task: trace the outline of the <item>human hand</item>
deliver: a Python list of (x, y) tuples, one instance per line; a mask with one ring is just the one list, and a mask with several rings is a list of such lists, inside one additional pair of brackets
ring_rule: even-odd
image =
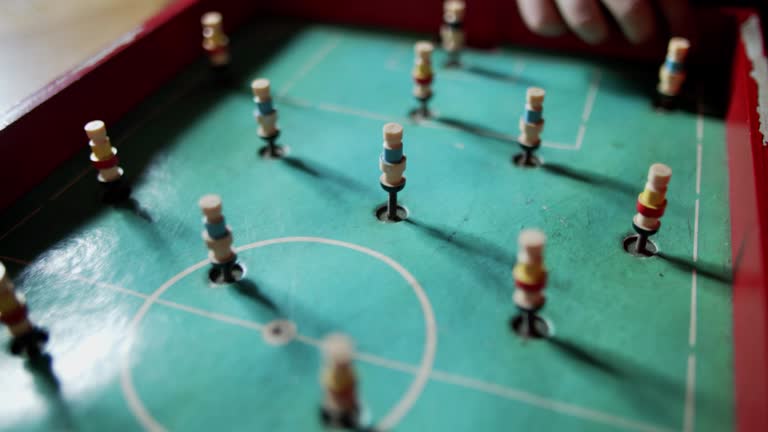
[(653, 34), (662, 30), (666, 26), (675, 34), (682, 32), (688, 15), (688, 0), (517, 0), (519, 11), (525, 23), (530, 30), (542, 36), (554, 36), (561, 35), (569, 29), (587, 43), (598, 44), (606, 40), (609, 34), (609, 26), (606, 13), (612, 15), (629, 41), (635, 44), (647, 41)]

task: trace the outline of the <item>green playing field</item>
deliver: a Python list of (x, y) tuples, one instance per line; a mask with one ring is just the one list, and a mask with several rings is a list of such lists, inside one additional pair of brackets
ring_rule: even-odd
[[(51, 369), (0, 352), (0, 429), (18, 431), (69, 430), (221, 430), (320, 431), (319, 340), (332, 331), (346, 332), (356, 341), (361, 398), (374, 425), (404, 431), (573, 430), (604, 431), (721, 431), (733, 428), (729, 220), (723, 120), (684, 112), (658, 113), (647, 98), (655, 83), (635, 67), (521, 50), (465, 53), (463, 70), (443, 70), (441, 53), (435, 53), (434, 120), (416, 123), (406, 116), (415, 103), (411, 96), (412, 44), (420, 35), (388, 34), (348, 28), (259, 23), (234, 34), (231, 80), (215, 79), (202, 58), (118, 124), (108, 126), (133, 189), (133, 201), (117, 206), (101, 204), (94, 170), (89, 167), (85, 133), (82, 152), (0, 217), (0, 255), (29, 301), (32, 318), (50, 330)], [(555, 327), (552, 339), (522, 341), (509, 330), (518, 231), (535, 226), (547, 232), (548, 302), (541, 314)], [(637, 259), (622, 249), (650, 163), (664, 162), (674, 168), (662, 230), (653, 239), (664, 256)], [(247, 277), (239, 285), (210, 285), (198, 198), (205, 193), (220, 193)], [(383, 123), (403, 123), (408, 182), (399, 199), (410, 212), (408, 221), (387, 225), (374, 218), (374, 209), (387, 199), (378, 182)], [(543, 167), (525, 170), (511, 165), (526, 86), (546, 88)], [(288, 159), (261, 160), (249, 84), (256, 77), (270, 78)], [(296, 324), (298, 335), (285, 345), (269, 344), (265, 325), (279, 318)], [(109, 94), (102, 100), (82, 104), (109, 104)]]

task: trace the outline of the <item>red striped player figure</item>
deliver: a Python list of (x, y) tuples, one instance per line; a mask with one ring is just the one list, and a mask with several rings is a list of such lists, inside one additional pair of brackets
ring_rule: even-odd
[(431, 58), (434, 48), (433, 44), (427, 41), (418, 41), (414, 47), (415, 53), (414, 66), (412, 76), (415, 84), (413, 91), (414, 97), (418, 100), (420, 105), (418, 109), (414, 110), (411, 114), (415, 119), (425, 119), (430, 117), (430, 112), (428, 108), (428, 103), (433, 94), (431, 87), (433, 80), (433, 74)]
[(541, 140), (540, 136), (544, 126), (543, 111), (543, 102), (545, 94), (545, 90), (537, 87), (528, 87), (526, 94), (526, 99), (525, 114), (520, 118), (519, 125), (521, 133), (518, 139), (518, 141), (523, 153), (514, 157), (514, 161), (516, 165), (529, 167), (539, 165), (540, 162), (534, 154), (541, 144)]
[(222, 201), (219, 195), (209, 194), (200, 198), (199, 205), (204, 216), (203, 221), (205, 227), (202, 236), (209, 250), (209, 259), (212, 265), (210, 273), (210, 280), (216, 283), (228, 283), (235, 282), (242, 274), (242, 270), (237, 263), (237, 255), (232, 247), (233, 239), (231, 231), (226, 224), (222, 211)]
[(321, 418), (326, 426), (358, 431), (361, 425), (360, 414), (361, 410), (357, 392), (357, 380), (352, 361), (354, 352), (352, 341), (345, 335), (338, 333), (327, 335), (323, 342), (324, 365), (321, 374), (321, 381), (324, 392), (324, 398), (321, 408)]
[(203, 40), (202, 44), (203, 48), (207, 53), (211, 64), (215, 69), (224, 68), (230, 63), (229, 42), (228, 38), (223, 31), (223, 20), (222, 15), (218, 12), (208, 12), (202, 16), (201, 21), (203, 32)]
[(636, 207), (638, 212), (633, 219), (633, 227), (638, 235), (634, 240), (634, 245), (628, 245), (628, 250), (638, 255), (649, 256), (653, 255), (656, 250), (655, 246), (649, 247), (648, 242), (649, 237), (657, 233), (661, 225), (660, 219), (663, 215), (667, 204), (666, 195), (668, 184), (671, 178), (672, 172), (671, 168), (661, 163), (656, 163), (650, 166), (644, 191), (639, 194)]
[(29, 319), (25, 300), (22, 294), (16, 292), (13, 284), (4, 266), (0, 261), (0, 320), (9, 330), (12, 337), (10, 349), (13, 354), (18, 355), (23, 353), (32, 358), (38, 357), (42, 354), (43, 346), (48, 339), (48, 335), (45, 330), (34, 325)]
[(130, 192), (121, 182), (124, 171), (119, 165), (119, 161), (117, 155), (117, 149), (112, 146), (104, 122), (99, 120), (94, 120), (86, 124), (84, 128), (86, 133), (90, 140), (89, 145), (91, 150), (90, 159), (91, 163), (98, 171), (97, 180), (107, 187), (104, 197), (106, 201), (116, 201), (122, 199), (127, 198)]
[(277, 158), (285, 155), (285, 149), (275, 144), (281, 130), (276, 125), (278, 116), (277, 111), (273, 105), (273, 101), (271, 96), (270, 83), (269, 79), (260, 78), (252, 81), (251, 85), (252, 91), (257, 108), (254, 112), (254, 116), (259, 125), (258, 132), (259, 136), (268, 144), (260, 150), (260, 156), (267, 158)]
[(379, 163), (382, 174), (380, 177), (380, 184), (383, 189), (388, 192), (388, 201), (386, 206), (377, 210), (377, 216), (380, 220), (394, 222), (398, 222), (406, 218), (407, 215), (405, 209), (399, 206), (397, 200), (397, 193), (403, 189), (406, 183), (406, 178), (403, 174), (406, 168), (406, 157), (403, 153), (403, 145), (402, 141), (403, 133), (403, 127), (397, 123), (386, 123), (383, 128), (383, 151), (380, 156)]
[(535, 229), (524, 229), (519, 235), (518, 241), (519, 245), (517, 260), (512, 272), (515, 283), (515, 290), (512, 298), (520, 313), (512, 319), (510, 323), (513, 329), (524, 338), (539, 338), (549, 336), (545, 321), (538, 317), (538, 311), (544, 306), (546, 299), (543, 292), (547, 281), (547, 271), (543, 262), (543, 250), (545, 245), (546, 237), (542, 231)]
[(461, 0), (448, 0), (444, 2), (443, 23), (440, 30), (442, 45), (443, 48), (448, 55), (448, 59), (445, 65), (447, 67), (461, 67), (460, 54), (464, 44), (464, 38), (463, 23), (465, 12), (465, 2)]

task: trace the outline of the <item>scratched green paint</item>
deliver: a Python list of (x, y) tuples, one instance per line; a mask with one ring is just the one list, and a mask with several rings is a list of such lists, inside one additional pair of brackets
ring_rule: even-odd
[[(318, 236), (358, 244), (393, 258), (418, 280), (432, 304), (438, 328), (434, 376), (396, 430), (681, 430), (684, 425), (688, 356), (696, 356), (695, 426), (700, 432), (731, 429), (733, 416), (730, 286), (712, 276), (728, 274), (730, 266), (727, 172), (722, 119), (703, 118), (701, 194), (696, 193), (696, 115), (683, 112), (657, 114), (637, 87), (637, 71), (614, 64), (520, 50), (466, 53), (465, 64), (495, 75), (441, 69), (437, 52), (434, 108), (440, 116), (500, 134), (515, 135), (527, 85), (546, 87), (544, 140), (575, 148), (590, 83), (598, 88), (579, 150), (543, 147), (539, 154), (549, 166), (562, 167), (570, 176), (543, 169), (519, 170), (508, 163), (516, 147), (507, 141), (440, 126), (404, 121), (408, 184), (400, 196), (414, 223), (380, 224), (371, 214), (385, 198), (377, 183), (382, 124), (388, 119), (403, 119), (413, 105), (409, 73), (415, 36), (282, 23), (250, 27), (233, 36), (235, 62), (230, 83), (215, 82), (201, 60), (110, 129), (140, 207), (153, 219), (151, 223), (128, 210), (101, 206), (93, 172), (53, 199), (52, 195), (88, 165), (85, 150), (0, 217), (3, 233), (36, 207), (40, 211), (0, 241), (0, 255), (32, 262), (28, 267), (5, 260), (29, 300), (33, 318), (51, 330), (50, 348), (59, 391), (6, 352), (0, 353), (0, 430), (140, 430), (122, 392), (119, 365), (128, 357), (136, 390), (150, 416), (169, 430), (320, 430), (315, 411), (321, 394), (317, 381), (319, 358), (316, 348), (296, 342), (282, 347), (267, 346), (258, 332), (163, 305), (153, 305), (139, 326), (135, 345), (127, 346), (128, 325), (144, 300), (167, 280), (205, 257), (197, 199), (204, 193), (219, 193), (237, 245), (286, 236)], [(161, 300), (262, 324), (280, 316), (295, 320), (301, 334), (318, 339), (331, 330), (350, 333), (362, 351), (416, 367), (423, 355), (426, 328), (419, 303), (408, 283), (384, 262), (347, 248), (317, 243), (288, 243), (255, 248), (240, 254), (251, 281), (280, 308), (277, 313), (230, 287), (209, 288), (204, 268), (193, 272), (165, 291)], [(556, 342), (520, 342), (506, 327), (512, 312), (510, 270), (514, 261), (517, 233), (523, 227), (539, 227), (548, 234), (546, 257), (551, 276), (544, 315), (556, 326)], [(660, 160), (674, 169), (663, 227), (653, 241), (683, 264), (629, 257), (621, 248), (649, 165)], [(260, 160), (248, 81), (258, 76), (270, 77), (282, 128), (281, 142), (289, 147), (294, 163)], [(361, 362), (361, 393), (374, 419), (380, 419), (402, 398), (414, 374)], [(688, 346), (695, 202), (700, 199), (699, 271), (697, 344)], [(91, 280), (134, 291), (119, 292)]]

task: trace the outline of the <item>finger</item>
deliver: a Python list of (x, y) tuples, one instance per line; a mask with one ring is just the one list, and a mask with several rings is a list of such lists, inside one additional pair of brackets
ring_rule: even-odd
[(566, 27), (559, 14), (552, 0), (517, 0), (518, 8), (522, 18), (528, 28), (532, 31), (543, 36), (557, 36), (562, 34), (566, 31)]
[(624, 34), (631, 43), (640, 43), (649, 39), (655, 30), (655, 23), (653, 9), (649, 0), (602, 0), (606, 7), (618, 22)]
[(659, 8), (667, 22), (672, 36), (690, 36), (691, 32), (690, 23), (693, 21), (689, 18), (691, 13), (688, 0), (664, 0), (659, 2)]
[(591, 44), (596, 44), (604, 40), (608, 33), (608, 27), (604, 16), (598, 5), (597, 0), (556, 0), (558, 7), (563, 18), (571, 29), (582, 39)]

